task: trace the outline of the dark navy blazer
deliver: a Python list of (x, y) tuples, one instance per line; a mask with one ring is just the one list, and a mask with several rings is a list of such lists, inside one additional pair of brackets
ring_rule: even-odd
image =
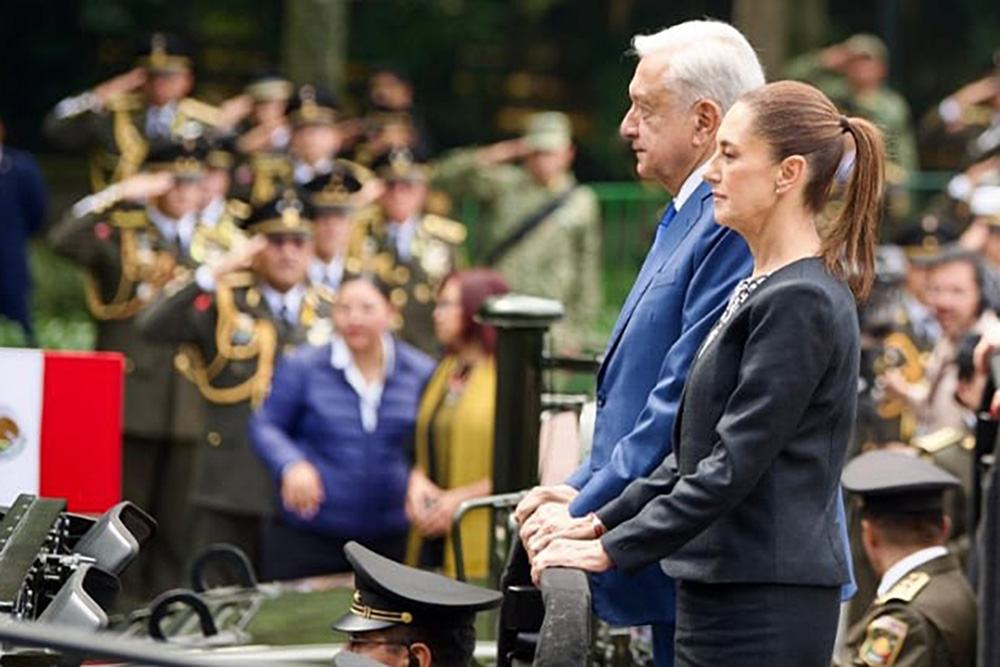
[(649, 477), (632, 482), (622, 495), (596, 512), (609, 530), (601, 542), (617, 567), (628, 572), (665, 558), (663, 568), (677, 579), (707, 583), (766, 583), (839, 587), (850, 578), (842, 537), (840, 476), (856, 414), (860, 339), (855, 300), (845, 283), (829, 275), (820, 258), (807, 258), (782, 267), (770, 275), (705, 345), (692, 366), (675, 422), (674, 453)]
[[(703, 181), (669, 223), (663, 239), (652, 250), (621, 311), (607, 347), (597, 383), (597, 413), (591, 456), (566, 482), (580, 490), (570, 507), (571, 514), (578, 516), (597, 510), (622, 492), (631, 481), (650, 474), (670, 453), (673, 424), (687, 371), (700, 344), (720, 316), (735, 285), (752, 271), (752, 259), (741, 236), (716, 224), (710, 187)], [(594, 610), (603, 620), (618, 625), (636, 625), (671, 622), (674, 617), (673, 583), (655, 563), (631, 577), (615, 570), (591, 577)]]

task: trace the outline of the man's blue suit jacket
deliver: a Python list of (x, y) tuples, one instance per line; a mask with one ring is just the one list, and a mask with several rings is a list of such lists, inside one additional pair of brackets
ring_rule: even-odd
[[(752, 259), (742, 237), (714, 222), (714, 206), (709, 185), (703, 181), (674, 216), (650, 252), (620, 314), (608, 344), (597, 380), (597, 414), (591, 455), (566, 482), (580, 491), (569, 507), (574, 517), (596, 510), (620, 494), (632, 480), (649, 475), (670, 452), (674, 418), (689, 367), (700, 344), (720, 316), (737, 282), (751, 273)], [(604, 620), (617, 626), (673, 622), (675, 605), (673, 583), (655, 563), (631, 577), (612, 570), (590, 578), (595, 612)]]

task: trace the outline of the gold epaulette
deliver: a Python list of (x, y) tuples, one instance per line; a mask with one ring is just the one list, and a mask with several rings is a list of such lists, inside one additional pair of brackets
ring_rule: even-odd
[(104, 106), (107, 111), (115, 112), (122, 111), (135, 111), (140, 109), (143, 105), (143, 100), (141, 96), (133, 93), (131, 94), (127, 93), (112, 96), (105, 102)]
[(226, 207), (226, 212), (235, 219), (244, 220), (250, 217), (253, 208), (246, 202), (239, 199), (231, 198), (227, 200)]
[(432, 214), (428, 214), (423, 217), (422, 225), (432, 235), (453, 245), (459, 245), (463, 243), (467, 235), (467, 230), (463, 224), (455, 220)]
[(328, 285), (321, 283), (310, 283), (309, 288), (309, 294), (314, 295), (317, 300), (325, 302), (328, 304), (334, 304), (336, 297), (336, 291)]
[(353, 175), (359, 182), (363, 184), (375, 177), (374, 173), (366, 167), (354, 161), (341, 158), (337, 158), (335, 162)]
[(110, 221), (112, 225), (119, 228), (134, 229), (142, 227), (148, 224), (148, 217), (145, 211), (141, 209), (123, 209), (114, 211), (110, 214)]
[(253, 284), (255, 280), (255, 274), (251, 271), (241, 271), (228, 274), (221, 279), (221, 282), (228, 287), (233, 288), (239, 288), (248, 287)]
[(187, 119), (191, 119), (203, 124), (215, 127), (221, 124), (221, 112), (219, 108), (192, 98), (185, 98), (178, 103), (177, 110), (177, 116)]
[(876, 604), (884, 604), (891, 600), (896, 600), (906, 602), (911, 602), (930, 581), (930, 576), (924, 572), (918, 571), (910, 573), (892, 587), (882, 596), (876, 600)]
[(924, 453), (932, 455), (941, 451), (951, 446), (962, 444), (966, 436), (966, 432), (954, 427), (946, 427), (934, 432), (923, 436), (914, 437), (911, 442), (912, 446), (920, 450)]

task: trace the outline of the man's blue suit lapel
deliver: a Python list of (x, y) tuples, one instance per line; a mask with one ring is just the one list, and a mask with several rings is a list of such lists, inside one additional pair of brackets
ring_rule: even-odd
[(666, 267), (671, 257), (696, 222), (702, 215), (704, 207), (711, 196), (711, 188), (706, 182), (702, 182), (691, 195), (667, 227), (663, 241), (659, 248), (655, 248), (656, 255), (647, 256), (644, 266), (651, 263), (656, 269), (640, 272), (638, 281), (634, 285), (620, 313), (608, 343), (599, 377), (603, 372), (628, 324), (635, 309), (652, 282)]

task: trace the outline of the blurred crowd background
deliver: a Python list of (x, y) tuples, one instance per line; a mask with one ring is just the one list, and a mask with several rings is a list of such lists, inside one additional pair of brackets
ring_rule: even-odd
[[(43, 13), (9, 2), (0, 7), (0, 229), (2, 241), (0, 345), (131, 351), (134, 341), (161, 345), (168, 356), (137, 361), (191, 378), (204, 414), (168, 403), (186, 422), (186, 442), (200, 444), (168, 471), (155, 456), (141, 462), (130, 497), (161, 487), (183, 496), (187, 482), (199, 511), (232, 517), (204, 528), (197, 544), (232, 533), (249, 551), (257, 547), (260, 517), (268, 517), (273, 563), (286, 561), (296, 541), (318, 525), (338, 536), (371, 528), (366, 517), (375, 465), (399, 503), (371, 519), (391, 523), (394, 542), (384, 549), (425, 563), (426, 544), (405, 534), (411, 522), (423, 538), (438, 539), (433, 564), (451, 566), (441, 549), (450, 513), (424, 514), (489, 492), (495, 377), (460, 419), (453, 403), (476, 387), (472, 368), (492, 355), (494, 341), (470, 317), (486, 297), (514, 290), (563, 299), (569, 316), (553, 347), (561, 353), (599, 353), (649, 244), (667, 193), (634, 180), (634, 156), (617, 134), (635, 61), (626, 54), (631, 36), (705, 14), (733, 22), (757, 46), (771, 79), (794, 76), (817, 84), (849, 114), (869, 117), (885, 130), (890, 158), (877, 290), (862, 314), (867, 354), (859, 376), (863, 401), (855, 450), (891, 446), (931, 458), (966, 482), (951, 508), (956, 551), (965, 556), (976, 515), (975, 436), (989, 407), (985, 366), (972, 355), (981, 334), (996, 348), (1000, 291), (1000, 12), (983, 0), (846, 2), (828, 0), (660, 1), (646, 0), (217, 0), (75, 0)], [(117, 242), (133, 229), (169, 229), (144, 210), (120, 210), (120, 203), (148, 199), (169, 214), (171, 192), (214, 171), (226, 177), (219, 192), (242, 241), (219, 240), (219, 256), (198, 256), (183, 230), (165, 246), (139, 249), (168, 254), (188, 271), (161, 277), (155, 261), (146, 268), (103, 264), (87, 249)], [(152, 145), (131, 171), (119, 169), (130, 152), (116, 129), (117, 155), (108, 163), (71, 124), (72, 119), (115, 113), (110, 99), (141, 92), (155, 68), (175, 75), (178, 57), (196, 103), (185, 108), (198, 132), (186, 137), (186, 123), (147, 114), (138, 130), (155, 139), (162, 119), (172, 154)], [(234, 279), (258, 254), (299, 252), (311, 237), (320, 251), (320, 216), (345, 216), (356, 224), (318, 271), (339, 267), (331, 292), (297, 297), (294, 323), (260, 284), (281, 285), (281, 266), (253, 265), (253, 277)], [(332, 348), (331, 365), (361, 373), (339, 388), (356, 403), (354, 433), (323, 433), (324, 424), (341, 423), (324, 402), (296, 393), (310, 372), (308, 364), (275, 366), (284, 349), (303, 343), (329, 343), (336, 328), (347, 349)], [(340, 441), (386, 446), (386, 460), (351, 454), (353, 479), (336, 481), (340, 463), (327, 461), (289, 475), (302, 451)], [(160, 404), (126, 385), (125, 447), (160, 447), (181, 435), (144, 432)], [(507, 235), (537, 213), (545, 220), (565, 208), (557, 234), (508, 242)], [(309, 129), (337, 130), (341, 142), (299, 175), (301, 145), (325, 141)], [(374, 421), (372, 404), (398, 399), (404, 415), (389, 438)], [(388, 198), (403, 183), (428, 187), (415, 209), (396, 215)], [(383, 224), (418, 216), (429, 236), (408, 236)], [(372, 317), (352, 335), (336, 308), (365, 310)], [(259, 493), (239, 472), (229, 496), (218, 490), (246, 462), (262, 480)], [(389, 306), (404, 309), (403, 344), (389, 354), (384, 340), (401, 322)], [(343, 566), (324, 562), (271, 573), (284, 578)], [(202, 345), (200, 360), (176, 361), (177, 343)], [(412, 388), (390, 399), (392, 368), (400, 369)], [(875, 581), (861, 570), (861, 605), (870, 600)], [(287, 167), (263, 175), (261, 155), (274, 156)], [(486, 265), (500, 274), (452, 274), (457, 267)], [(208, 460), (235, 440), (241, 449), (232, 459)], [(351, 160), (344, 173), (317, 166), (334, 158)], [(121, 178), (166, 169), (174, 180)], [(271, 121), (256, 112), (275, 99), (282, 103)], [(347, 525), (323, 512), (339, 499)], [(137, 325), (111, 342), (112, 323)], [(343, 290), (347, 274), (376, 275)], [(460, 421), (476, 434), (442, 435)], [(119, 272), (133, 288), (119, 303)], [(304, 273), (277, 290), (285, 295), (305, 280)], [(16, 275), (27, 259), (34, 287)], [(322, 489), (355, 489), (324, 499)], [(486, 524), (477, 528), (485, 561)], [(217, 379), (239, 396), (217, 393)]]
[[(950, 3), (887, 1), (881, 3), (773, 0), (757, 2), (691, 0), (664, 5), (654, 1), (560, 0), (422, 0), (334, 1), (187, 0), (178, 2), (106, 0), (73, 0), (48, 13), (30, 13), (14, 2), (0, 9), (0, 114), (6, 127), (6, 145), (32, 151), (40, 160), (49, 192), (49, 221), (87, 191), (85, 157), (59, 150), (42, 136), (42, 118), (61, 98), (84, 90), (131, 67), (137, 38), (158, 29), (179, 35), (191, 47), (197, 71), (196, 97), (215, 104), (230, 98), (261, 72), (280, 72), (297, 84), (311, 83), (336, 93), (346, 118), (359, 117), (365, 112), (368, 82), (374, 67), (387, 63), (406, 66), (435, 151), (516, 136), (526, 111), (555, 108), (571, 114), (578, 151), (574, 169), (582, 182), (595, 183), (605, 218), (605, 312), (601, 325), (607, 329), (641, 259), (653, 218), (664, 197), (633, 186), (632, 157), (615, 132), (627, 105), (624, 93), (633, 65), (623, 54), (632, 35), (698, 15), (732, 20), (758, 47), (770, 79), (782, 73), (794, 57), (843, 41), (857, 32), (876, 33), (886, 43), (890, 65), (887, 81), (910, 104), (914, 126), (948, 94), (989, 72), (1000, 35), (1000, 19), (985, 0)], [(52, 346), (86, 348), (93, 337), (69, 271), (34, 247), (36, 285), (34, 307), (41, 340)], [(920, 146), (920, 172), (910, 182), (919, 194), (944, 188), (944, 178), (930, 172), (959, 167), (935, 160)], [(475, 221), (457, 214), (470, 227), (469, 244), (476, 243)], [(2, 341), (17, 342), (17, 334), (2, 326)]]

